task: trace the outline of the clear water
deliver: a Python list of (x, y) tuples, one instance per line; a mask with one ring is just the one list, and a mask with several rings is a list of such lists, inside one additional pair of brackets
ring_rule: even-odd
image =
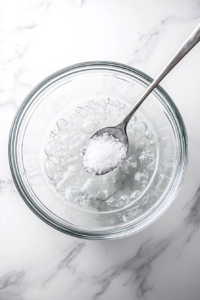
[(43, 148), (43, 152), (45, 157), (44, 166), (45, 174), (53, 188), (62, 198), (63, 200), (75, 205), (78, 205), (87, 210), (104, 212), (123, 208), (133, 202), (137, 201), (148, 187), (156, 167), (157, 155), (157, 141), (155, 131), (153, 126), (146, 116), (140, 110), (134, 115), (129, 123), (127, 130), (129, 141), (129, 149), (126, 157), (119, 167), (107, 174), (98, 176), (89, 173), (83, 169), (81, 154), (86, 143), (93, 134), (102, 127), (117, 125), (130, 110), (133, 107), (128, 103), (108, 98), (82, 101), (63, 112), (59, 119), (54, 121)]

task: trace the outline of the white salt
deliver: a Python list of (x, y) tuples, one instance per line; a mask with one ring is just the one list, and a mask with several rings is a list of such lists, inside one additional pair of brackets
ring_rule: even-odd
[(122, 143), (116, 138), (111, 135), (108, 135), (108, 133), (105, 133), (101, 136), (95, 136), (94, 138), (90, 139), (84, 150), (83, 163), (84, 168), (90, 173), (97, 174), (103, 174), (117, 167), (123, 160), (126, 156), (127, 149), (123, 143)]

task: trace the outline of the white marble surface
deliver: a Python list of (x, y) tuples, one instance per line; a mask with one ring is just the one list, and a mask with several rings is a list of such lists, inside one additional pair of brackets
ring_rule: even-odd
[(157, 74), (193, 29), (200, 21), (200, 4), (199, 0), (73, 0), (0, 0), (0, 160), (0, 300), (91, 300), (133, 299), (138, 300), (200, 300), (200, 261), (199, 257), (200, 233), (200, 139), (199, 131), (200, 125), (200, 44), (195, 47), (161, 84), (177, 105), (185, 122), (189, 138), (189, 163), (183, 186), (176, 200), (165, 214), (150, 227), (135, 235), (115, 241), (84, 241), (62, 234), (44, 223), (30, 211), (18, 194), (12, 180), (9, 168), (7, 154), (7, 145), (10, 126), (17, 109), (29, 91), (44, 77), (61, 68), (74, 63), (95, 60), (108, 60), (124, 63), (139, 69), (154, 78)]

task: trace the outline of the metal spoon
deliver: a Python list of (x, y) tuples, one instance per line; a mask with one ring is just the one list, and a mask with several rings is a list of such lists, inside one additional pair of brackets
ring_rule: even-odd
[[(108, 127), (101, 129), (94, 134), (91, 138), (92, 139), (96, 136), (101, 136), (105, 133), (109, 133), (107, 134), (113, 136), (118, 139), (119, 139), (120, 142), (124, 144), (127, 150), (128, 150), (128, 144), (129, 146), (127, 134), (126, 130), (127, 126), (127, 125), (133, 115), (138, 108), (146, 98), (159, 83), (171, 70), (200, 40), (200, 24), (198, 24), (198, 25), (185, 42), (176, 53), (165, 67), (152, 83), (150, 85), (148, 88), (135, 104), (133, 108), (120, 124), (114, 127)], [(101, 174), (102, 175), (109, 172), (113, 170), (113, 168), (105, 171), (102, 171)], [(85, 154), (85, 150), (84, 149), (83, 154), (84, 155)], [(99, 176), (99, 173), (94, 174)]]

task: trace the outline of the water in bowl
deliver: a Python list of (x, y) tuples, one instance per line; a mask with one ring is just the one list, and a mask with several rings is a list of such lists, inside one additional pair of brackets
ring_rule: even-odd
[(97, 176), (90, 174), (83, 168), (82, 159), (83, 148), (91, 136), (99, 129), (108, 126), (112, 126), (119, 123), (130, 110), (132, 106), (128, 103), (117, 99), (108, 98), (104, 99), (98, 98), (77, 102), (61, 114), (57, 119), (52, 121), (48, 135), (45, 139), (42, 149), (43, 157), (42, 161), (43, 165), (44, 174), (47, 178), (49, 184), (62, 200), (77, 206), (84, 210), (101, 212), (119, 210), (130, 204), (139, 200), (145, 192), (149, 185), (155, 171), (158, 154), (157, 139), (154, 126), (145, 114), (141, 109), (133, 116), (128, 126), (127, 130), (129, 141), (129, 147), (127, 156), (120, 165), (120, 166), (105, 175)]

